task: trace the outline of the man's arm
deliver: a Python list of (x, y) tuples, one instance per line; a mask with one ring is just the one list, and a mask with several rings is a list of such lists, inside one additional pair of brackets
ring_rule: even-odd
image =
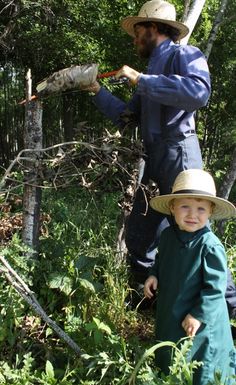
[(159, 75), (140, 74), (138, 82), (137, 93), (141, 95), (156, 101), (161, 104), (178, 108), (190, 112), (206, 105), (210, 95), (211, 90), (209, 69), (205, 57), (198, 48), (190, 46), (181, 46), (176, 52), (173, 62), (170, 75), (166, 76), (161, 74)]
[(141, 108), (140, 107), (140, 99), (138, 94), (134, 94), (130, 101), (126, 103), (117, 97), (113, 95), (113, 94), (103, 87), (101, 87), (98, 93), (93, 97), (93, 101), (97, 108), (110, 120), (118, 127), (122, 128), (128, 123), (125, 116), (129, 116), (136, 121), (138, 125)]

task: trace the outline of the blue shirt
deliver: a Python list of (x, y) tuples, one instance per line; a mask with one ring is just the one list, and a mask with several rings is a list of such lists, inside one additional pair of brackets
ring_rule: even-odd
[[(197, 109), (206, 105), (211, 92), (209, 69), (205, 58), (202, 52), (197, 48), (189, 45), (181, 46), (175, 44), (168, 38), (154, 49), (148, 63), (147, 72), (140, 75), (136, 90), (131, 100), (127, 103), (118, 98), (102, 87), (96, 96), (94, 96), (94, 101), (98, 108), (116, 125), (121, 127), (125, 125), (124, 112), (132, 113), (137, 123), (140, 127), (143, 139), (146, 144), (153, 142), (153, 138), (161, 135), (163, 132), (169, 135), (177, 136), (184, 133), (195, 129), (195, 123), (194, 116)], [(170, 66), (168, 75), (163, 75), (167, 61), (173, 50), (176, 50), (175, 54)], [(164, 105), (164, 116), (160, 120), (161, 110), (163, 112)]]

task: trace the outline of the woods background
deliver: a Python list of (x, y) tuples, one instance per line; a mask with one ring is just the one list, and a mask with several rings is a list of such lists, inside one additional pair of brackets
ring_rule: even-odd
[[(42, 317), (37, 316), (4, 278), (8, 272), (4, 259), (0, 259), (0, 384), (15, 385), (79, 385), (127, 385), (192, 384), (190, 377), (193, 370), (177, 356), (173, 370), (173, 378), (158, 383), (153, 362), (153, 350), (147, 350), (153, 337), (153, 315), (130, 311), (126, 299), (130, 295), (125, 266), (117, 256), (116, 242), (118, 229), (122, 229), (121, 212), (129, 211), (132, 199), (133, 171), (138, 152), (134, 129), (126, 129), (116, 143), (117, 129), (95, 109), (87, 92), (74, 89), (43, 98), (43, 148), (52, 147), (55, 151), (44, 156), (54, 162), (63, 152), (58, 143), (75, 141), (86, 144), (71, 152), (60, 169), (68, 174), (72, 160), (77, 181), (66, 189), (62, 174), (58, 186), (49, 166), (40, 183), (46, 182), (42, 202), (40, 222), (39, 259), (25, 258), (28, 252), (20, 237), (22, 226), (22, 188), (25, 178), (16, 170), (16, 179), (22, 182), (12, 195), (2, 196), (0, 226), (1, 252), (31, 289), (26, 288), (26, 296), (34, 294), (46, 312), (75, 342), (84, 353), (83, 360), (70, 350)], [(26, 73), (31, 69), (34, 94), (38, 83), (58, 70), (75, 65), (99, 63), (99, 73), (115, 70), (126, 64), (140, 71), (145, 70), (146, 64), (137, 57), (133, 41), (120, 27), (120, 20), (129, 15), (136, 15), (143, 4), (144, 0), (0, 0), (0, 163), (2, 176), (25, 146), (25, 105), (19, 104), (26, 96)], [(236, 203), (236, 75), (236, 0), (172, 0), (176, 7), (179, 20), (186, 20), (192, 8), (204, 5), (188, 43), (200, 48), (207, 57), (212, 79), (212, 94), (208, 105), (197, 113), (197, 130), (204, 161), (204, 167), (214, 175), (219, 195)], [(235, 220), (218, 230), (226, 247), (231, 271), (236, 276)], [(127, 85), (111, 85), (105, 78), (101, 83), (126, 100), (133, 92)], [(110, 140), (119, 154), (109, 151)], [(142, 371), (136, 375), (142, 364)]]
[[(1, 164), (6, 167), (9, 162), (23, 146), (24, 108), (17, 103), (25, 97), (25, 78), (28, 68), (32, 70), (33, 86), (53, 72), (69, 66), (94, 62), (98, 63), (100, 73), (120, 68), (124, 63), (141, 70), (145, 63), (140, 63), (135, 53), (132, 40), (120, 29), (120, 19), (128, 15), (137, 13), (144, 1), (118, 1), (112, 2), (91, 0), (78, 2), (70, 1), (9, 1), (5, 0), (1, 2), (0, 17), (0, 65), (1, 71), (0, 112), (1, 138), (0, 142)], [(235, 147), (236, 135), (235, 110), (236, 76), (235, 78), (236, 47), (234, 43), (235, 31), (235, 0), (225, 1), (207, 0), (190, 39), (189, 43), (198, 46), (204, 53), (212, 42), (213, 45), (208, 59), (212, 78), (212, 94), (208, 107), (198, 112), (197, 127), (206, 167), (224, 174), (230, 166)], [(43, 133), (44, 147), (63, 141), (68, 141), (88, 134), (83, 123), (92, 128), (93, 135), (101, 135), (101, 131), (105, 126), (110, 128), (109, 123), (103, 120), (91, 103), (87, 94), (76, 90), (72, 92), (66, 92), (44, 101), (43, 110)], [(192, 3), (189, 1), (174, 1), (180, 19)], [(125, 87), (119, 87), (115, 92), (124, 97), (128, 97), (130, 91)], [(218, 23), (217, 36), (212, 34), (215, 23)]]

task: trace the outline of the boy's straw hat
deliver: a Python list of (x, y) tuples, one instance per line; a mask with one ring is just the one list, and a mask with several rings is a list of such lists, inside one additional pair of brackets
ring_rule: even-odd
[(190, 169), (181, 172), (177, 177), (174, 183), (171, 194), (158, 196), (151, 199), (150, 204), (153, 209), (162, 213), (170, 215), (171, 213), (169, 207), (171, 201), (176, 198), (195, 198), (204, 199), (213, 202), (215, 206), (214, 206), (212, 214), (210, 219), (225, 219), (236, 215), (236, 209), (234, 205), (228, 201), (222, 198), (216, 197), (216, 190), (214, 181), (212, 177), (208, 172), (198, 169)]
[(134, 29), (135, 24), (142, 22), (147, 22), (151, 21), (156, 22), (160, 22), (171, 26), (179, 30), (180, 34), (179, 39), (181, 39), (187, 35), (189, 31), (188, 27), (184, 24), (180, 22), (176, 21), (176, 13), (174, 5), (162, 0), (152, 0), (146, 2), (141, 8), (139, 12), (138, 16), (129, 16), (121, 21), (121, 26), (127, 33), (135, 38)]

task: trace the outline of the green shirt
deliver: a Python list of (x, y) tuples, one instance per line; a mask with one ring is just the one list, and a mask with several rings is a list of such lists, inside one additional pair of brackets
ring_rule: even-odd
[[(229, 376), (235, 374), (235, 354), (228, 313), (225, 297), (227, 278), (227, 264), (225, 250), (218, 238), (206, 227), (194, 233), (179, 230), (177, 227), (172, 226), (163, 231), (160, 242), (158, 257), (150, 273), (156, 276), (158, 280), (157, 309), (156, 318), (156, 336), (158, 341), (170, 341), (177, 342), (180, 338), (187, 337), (181, 324), (188, 312), (202, 323), (194, 339), (191, 351), (191, 359), (201, 361), (205, 364), (198, 369), (194, 377), (193, 385), (205, 385), (214, 378), (214, 371), (221, 371), (224, 379)], [(162, 349), (157, 352), (157, 365), (167, 374), (170, 363), (170, 352)], [(228, 381), (227, 385), (235, 384), (236, 380)]]

